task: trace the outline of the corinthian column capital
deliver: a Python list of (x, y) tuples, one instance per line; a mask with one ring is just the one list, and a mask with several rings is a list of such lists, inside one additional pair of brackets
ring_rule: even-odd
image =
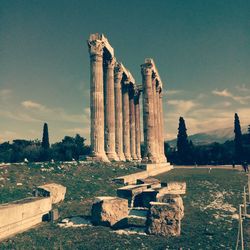
[(93, 41), (88, 41), (88, 44), (90, 57), (96, 56), (101, 57), (103, 56), (103, 48), (104, 46), (102, 42), (97, 40), (91, 40)]
[(114, 70), (114, 75), (116, 79), (122, 79), (123, 75), (123, 71), (124, 72), (122, 67), (120, 63), (116, 63)]
[(153, 73), (152, 69), (152, 65), (148, 64), (144, 64), (142, 65), (141, 66), (141, 72), (143, 76), (147, 76), (152, 75), (152, 71)]

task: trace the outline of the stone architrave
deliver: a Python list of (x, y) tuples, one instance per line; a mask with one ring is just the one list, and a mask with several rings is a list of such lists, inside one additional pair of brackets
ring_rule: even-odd
[(152, 85), (152, 65), (147, 63), (144, 63), (146, 64), (141, 65), (141, 69), (143, 84), (143, 97), (144, 95), (143, 104), (143, 110), (144, 132), (145, 153), (143, 157), (143, 161), (150, 163), (156, 163), (155, 146), (155, 137), (154, 116), (154, 103)]
[(115, 76), (114, 74), (115, 80), (114, 79), (115, 83), (115, 145), (117, 156), (119, 157), (120, 161), (124, 161), (126, 160), (125, 157), (123, 150), (123, 120), (122, 101), (122, 83), (123, 71), (118, 63), (115, 68)]
[(136, 147), (136, 143), (135, 136), (136, 138), (135, 121), (135, 111), (134, 96), (135, 92), (134, 87), (131, 86), (129, 89), (129, 109), (130, 133), (130, 151), (132, 159), (133, 160), (137, 160)]
[(109, 160), (112, 161), (118, 161), (119, 159), (116, 153), (115, 146), (115, 103), (114, 82), (114, 72), (115, 60), (116, 59), (112, 58), (110, 60), (106, 60), (104, 64), (105, 76), (104, 82), (105, 90), (105, 114), (104, 112), (105, 118), (105, 150)]
[(88, 42), (90, 58), (90, 98), (91, 120), (91, 151), (92, 157), (98, 160), (102, 161), (109, 162), (104, 149), (104, 116), (103, 81), (103, 42), (96, 40), (89, 40)]
[(137, 90), (134, 101), (135, 105), (135, 136), (136, 150), (137, 158), (140, 162), (141, 158), (141, 136), (140, 113), (140, 91)]
[(131, 161), (130, 143), (130, 127), (129, 108), (129, 84), (123, 82), (122, 89), (122, 93), (123, 111), (123, 150), (125, 157), (127, 161)]

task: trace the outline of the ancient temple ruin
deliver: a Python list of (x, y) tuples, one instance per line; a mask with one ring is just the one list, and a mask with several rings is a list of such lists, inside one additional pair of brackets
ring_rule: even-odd
[[(90, 58), (90, 90), (91, 124), (91, 141), (92, 159), (106, 162), (111, 161), (142, 161), (146, 163), (166, 163), (167, 161), (164, 152), (163, 112), (162, 109), (162, 83), (153, 59), (146, 59), (144, 64), (141, 65), (142, 79), (142, 85), (136, 85), (135, 81), (131, 73), (125, 67), (122, 63), (117, 61), (114, 54), (114, 50), (109, 43), (106, 37), (102, 34), (91, 34), (88, 43)], [(143, 122), (144, 142), (146, 151), (145, 155), (141, 156), (141, 137), (140, 114), (140, 97), (142, 92), (143, 94)]]

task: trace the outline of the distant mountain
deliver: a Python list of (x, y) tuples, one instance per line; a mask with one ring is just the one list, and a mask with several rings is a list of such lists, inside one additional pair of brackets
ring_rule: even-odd
[[(218, 129), (202, 133), (198, 133), (193, 135), (188, 136), (188, 139), (192, 141), (194, 145), (205, 145), (210, 144), (215, 142), (222, 143), (227, 142), (225, 141), (234, 139), (234, 128), (230, 127), (232, 128), (228, 128)], [(175, 147), (176, 145), (177, 139), (172, 139), (174, 140), (166, 141), (168, 142), (170, 146)], [(241, 129), (243, 134), (246, 133), (247, 133), (248, 127), (249, 126), (242, 126), (242, 128)]]

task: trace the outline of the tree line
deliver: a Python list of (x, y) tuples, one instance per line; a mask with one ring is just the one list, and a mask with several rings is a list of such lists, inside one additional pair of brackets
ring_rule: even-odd
[(12, 163), (17, 162), (22, 162), (26, 159), (31, 162), (51, 161), (52, 159), (55, 161), (64, 161), (79, 160), (81, 156), (90, 155), (90, 147), (85, 144), (86, 139), (82, 137), (77, 133), (75, 137), (65, 136), (62, 141), (50, 145), (48, 127), (46, 122), (43, 127), (43, 134), (42, 141), (38, 140), (27, 140), (19, 139), (15, 140), (11, 143), (7, 142), (0, 144), (0, 162), (8, 162)]
[(188, 139), (187, 130), (184, 118), (182, 117), (179, 118), (179, 125), (177, 139), (177, 146), (173, 148), (170, 147), (168, 143), (165, 143), (165, 153), (171, 163), (178, 165), (205, 165), (242, 164), (245, 162), (250, 163), (250, 124), (248, 127), (248, 134), (242, 134), (239, 116), (235, 112), (234, 121), (234, 140), (230, 140), (223, 143), (219, 143), (215, 142), (211, 144), (207, 145), (194, 145), (192, 141)]
[[(250, 124), (249, 126), (247, 134), (242, 134), (241, 129), (239, 115), (236, 112), (234, 119), (234, 139), (221, 144), (216, 142), (208, 145), (194, 145), (192, 141), (188, 139), (187, 129), (184, 118), (180, 116), (177, 138), (177, 147), (172, 147), (167, 143), (165, 143), (165, 153), (168, 159), (172, 164), (181, 165), (206, 165), (215, 164), (213, 165), (232, 164), (241, 164), (244, 162), (250, 163)], [(79, 160), (91, 154), (90, 146), (85, 145), (86, 139), (78, 134), (74, 137), (66, 136), (61, 141), (50, 145), (49, 138), (48, 124), (46, 122), (43, 127), (43, 133), (42, 140), (23, 140), (19, 139), (15, 140), (11, 143), (7, 142), (0, 144), (0, 162), (22, 162), (26, 159), (31, 162), (51, 161), (52, 159), (55, 161), (64, 161)], [(141, 146), (142, 156), (144, 151), (144, 145)]]

